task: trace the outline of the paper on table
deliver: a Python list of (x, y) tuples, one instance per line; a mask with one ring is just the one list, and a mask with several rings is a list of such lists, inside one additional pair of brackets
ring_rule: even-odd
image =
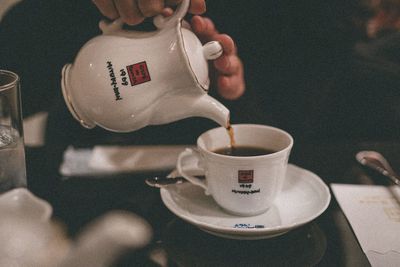
[(92, 149), (88, 148), (76, 148), (69, 146), (64, 152), (63, 156), (63, 160), (60, 166), (59, 171), (64, 178), (72, 176), (91, 176), (96, 175), (96, 171), (90, 168), (88, 162), (91, 157), (92, 153)]
[(178, 145), (171, 146), (165, 145), (163, 146), (97, 146), (93, 148), (77, 148), (69, 147), (64, 153), (63, 161), (60, 167), (60, 172), (64, 177), (75, 176), (95, 176), (101, 174), (111, 174), (125, 172), (156, 171), (165, 170), (171, 170), (175, 168), (176, 163), (179, 153), (183, 151), (186, 147), (192, 146)]
[(178, 156), (188, 146), (180, 145), (172, 146), (166, 145), (164, 146), (98, 146), (94, 148), (91, 159), (89, 161), (89, 167), (97, 171), (114, 172), (143, 171), (171, 170), (175, 167)]
[(362, 249), (367, 256), (372, 266), (400, 266), (400, 187), (396, 186), (387, 187), (383, 186), (361, 185), (331, 184), (332, 190), (339, 204), (353, 229)]

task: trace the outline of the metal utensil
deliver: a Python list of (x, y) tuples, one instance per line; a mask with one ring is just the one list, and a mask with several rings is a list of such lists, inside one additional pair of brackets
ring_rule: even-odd
[[(163, 187), (174, 184), (180, 184), (188, 181), (185, 178), (181, 177), (176, 177), (172, 178), (166, 177), (160, 177), (156, 176), (156, 177), (147, 178), (145, 181), (147, 185), (151, 186), (152, 187), (162, 188)], [(197, 176), (197, 178), (201, 179), (205, 179), (205, 177), (203, 176)]]
[(395, 173), (386, 159), (379, 152), (373, 151), (361, 151), (356, 154), (356, 158), (358, 162), (360, 162), (362, 165), (367, 166), (377, 171), (383, 175), (387, 177), (394, 183), (397, 185), (400, 185), (400, 176)]

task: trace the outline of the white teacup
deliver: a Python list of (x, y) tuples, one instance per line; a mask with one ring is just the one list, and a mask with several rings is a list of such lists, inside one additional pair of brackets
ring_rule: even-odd
[[(250, 216), (260, 214), (266, 211), (272, 204), (277, 195), (281, 190), (285, 178), (288, 160), (293, 143), (293, 139), (290, 134), (280, 129), (264, 125), (248, 124), (232, 125), (236, 147), (254, 147), (273, 151), (272, 153), (254, 156), (237, 156), (218, 154), (214, 152), (219, 149), (230, 147), (230, 138), (225, 127), (212, 129), (202, 134), (197, 140), (197, 149), (187, 149), (178, 156), (177, 169), (182, 176), (190, 182), (205, 189), (205, 193), (212, 195), (217, 204), (230, 213), (243, 216)], [(193, 169), (202, 169), (206, 177), (205, 181), (201, 180), (190, 174)]]

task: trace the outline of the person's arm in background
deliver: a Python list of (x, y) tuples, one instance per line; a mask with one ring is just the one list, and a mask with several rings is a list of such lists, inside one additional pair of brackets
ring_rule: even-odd
[[(243, 65), (237, 54), (237, 51), (234, 42), (230, 36), (219, 33), (210, 19), (198, 16), (194, 16), (191, 21), (191, 25), (195, 34), (204, 42), (215, 40), (220, 42), (224, 50), (224, 54), (214, 62), (216, 73), (215, 78), (218, 91), (221, 96), (230, 100), (237, 99), (244, 93), (245, 87), (243, 72)], [(137, 25), (144, 21), (145, 18), (154, 16), (160, 14), (167, 16), (171, 15), (174, 10), (170, 9), (178, 4), (183, 0), (122, 0), (118, 1), (108, 0), (92, 0), (102, 14), (110, 19), (115, 19), (121, 17), (124, 22), (130, 25)], [(196, 15), (203, 14), (206, 10), (206, 5), (205, 0), (190, 0), (189, 13)]]

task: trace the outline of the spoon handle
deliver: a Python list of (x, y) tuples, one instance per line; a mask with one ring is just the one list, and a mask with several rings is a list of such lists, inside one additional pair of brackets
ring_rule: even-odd
[(365, 156), (363, 157), (356, 157), (359, 162), (363, 165), (375, 170), (376, 171), (385, 176), (389, 178), (394, 184), (399, 185), (400, 185), (400, 180), (396, 174), (392, 173), (392, 171), (389, 171), (383, 167), (381, 163), (374, 158)]
[(183, 177), (170, 178), (162, 177), (150, 177), (152, 178), (148, 178), (145, 180), (146, 184), (152, 187), (161, 188), (168, 185), (173, 184), (178, 184), (182, 183), (186, 181)]
[(376, 165), (370, 162), (371, 161), (364, 160), (365, 164), (364, 165), (369, 167), (377, 171), (383, 175), (387, 177), (394, 183), (398, 185), (400, 185), (400, 180), (396, 177), (388, 172), (387, 170), (382, 168), (378, 165)]
[[(181, 177), (170, 178), (166, 177), (160, 177), (156, 176), (156, 177), (147, 178), (145, 181), (147, 185), (151, 186), (152, 187), (160, 188), (173, 184), (180, 184), (188, 181), (185, 178)], [(205, 179), (205, 177), (203, 176), (198, 176), (199, 179)]]

